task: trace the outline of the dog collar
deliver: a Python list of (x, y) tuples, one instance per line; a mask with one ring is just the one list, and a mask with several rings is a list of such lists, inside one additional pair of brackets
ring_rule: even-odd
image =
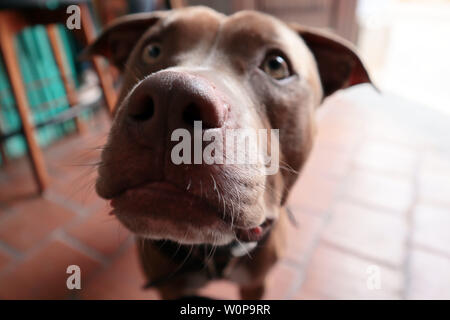
[(244, 242), (244, 243), (236, 241), (233, 241), (231, 246), (230, 251), (233, 257), (241, 257), (247, 254), (253, 250), (257, 246), (258, 242), (254, 241), (255, 242)]
[(233, 258), (239, 258), (244, 256), (255, 250), (258, 246), (262, 246), (268, 238), (270, 233), (272, 224), (267, 224), (267, 227), (263, 229), (263, 234), (259, 241), (243, 242), (245, 241), (234, 240), (229, 244), (224, 246), (214, 247), (210, 245), (181, 245), (173, 241), (167, 240), (146, 240), (151, 241), (152, 245), (156, 246), (161, 253), (181, 267), (178, 268), (169, 274), (148, 282), (143, 288), (157, 287), (169, 281), (174, 277), (185, 273), (194, 272), (206, 272), (208, 279), (215, 279), (222, 278), (224, 271)]

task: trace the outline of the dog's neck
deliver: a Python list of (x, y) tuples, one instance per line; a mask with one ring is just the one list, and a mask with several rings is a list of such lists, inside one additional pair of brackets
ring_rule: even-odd
[[(146, 284), (145, 288), (157, 287), (169, 281), (174, 277), (183, 274), (194, 272), (204, 272), (210, 280), (223, 278), (225, 270), (232, 260), (235, 260), (250, 254), (253, 251), (263, 246), (269, 237), (273, 228), (273, 224), (270, 225), (259, 241), (251, 242), (244, 242), (235, 240), (226, 245), (220, 246), (216, 246), (209, 244), (187, 245), (168, 240), (152, 240), (151, 242), (154, 247), (167, 258), (179, 266), (173, 271), (168, 274), (153, 280)], [(282, 211), (285, 211), (290, 222), (297, 228), (297, 221), (289, 208), (284, 207)]]
[(242, 257), (249, 254), (254, 250), (263, 245), (269, 237), (272, 228), (269, 228), (258, 242), (243, 242), (235, 240), (226, 245), (220, 246), (216, 246), (209, 244), (187, 245), (167, 240), (155, 240), (151, 242), (162, 254), (179, 266), (176, 270), (157, 279), (151, 281), (145, 285), (145, 288), (157, 287), (172, 279), (173, 277), (192, 272), (204, 272), (210, 280), (223, 278), (225, 269), (229, 265), (231, 260)]

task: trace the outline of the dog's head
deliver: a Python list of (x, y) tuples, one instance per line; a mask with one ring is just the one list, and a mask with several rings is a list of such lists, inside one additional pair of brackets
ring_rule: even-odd
[(243, 11), (227, 17), (207, 8), (193, 7), (179, 10), (126, 16), (107, 28), (87, 50), (86, 55), (99, 54), (106, 56), (122, 73), (123, 83), (107, 144), (103, 152), (96, 188), (99, 195), (111, 201), (116, 216), (133, 232), (143, 237), (172, 240), (182, 243), (204, 243), (225, 244), (236, 238), (247, 241), (260, 239), (266, 227), (276, 220), (292, 186), (311, 148), (314, 134), (314, 111), (324, 97), (339, 89), (370, 80), (360, 59), (346, 42), (333, 36), (295, 25), (288, 25), (277, 19), (262, 13)]

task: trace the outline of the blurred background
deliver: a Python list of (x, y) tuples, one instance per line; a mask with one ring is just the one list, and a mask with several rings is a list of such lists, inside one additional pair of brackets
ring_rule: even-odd
[[(299, 221), (299, 227), (288, 229), (288, 246), (286, 254), (273, 270), (268, 279), (267, 299), (450, 299), (450, 125), (450, 0), (314, 0), (171, 1), (129, 0), (89, 1), (1, 0), (0, 8), (0, 299), (159, 299), (155, 291), (142, 289), (145, 280), (140, 270), (132, 236), (108, 212), (108, 204), (96, 196), (93, 187), (97, 162), (111, 122), (111, 113), (120, 83), (120, 74), (99, 57), (87, 62), (77, 61), (77, 55), (111, 21), (124, 14), (205, 4), (227, 14), (246, 9), (259, 10), (276, 16), (283, 20), (332, 30), (353, 43), (358, 49), (380, 93), (367, 84), (341, 91), (328, 98), (318, 112), (319, 131), (314, 149), (291, 196), (289, 205)], [(237, 298), (237, 288), (228, 282), (218, 281), (203, 289), (200, 294), (216, 298)], [(69, 290), (66, 285), (68, 265), (81, 266), (81, 290)], [(81, 19), (71, 21), (71, 29), (67, 20), (75, 12)]]

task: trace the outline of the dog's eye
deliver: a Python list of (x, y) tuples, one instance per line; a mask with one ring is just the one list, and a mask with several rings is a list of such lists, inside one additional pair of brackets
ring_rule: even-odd
[(288, 77), (291, 75), (288, 64), (287, 63), (283, 57), (277, 54), (271, 54), (266, 57), (261, 67), (262, 70), (275, 79), (280, 80)]
[(159, 44), (153, 43), (151, 43), (144, 47), (142, 54), (142, 59), (145, 63), (149, 63), (147, 64), (153, 63), (160, 57), (161, 53), (161, 48)]

